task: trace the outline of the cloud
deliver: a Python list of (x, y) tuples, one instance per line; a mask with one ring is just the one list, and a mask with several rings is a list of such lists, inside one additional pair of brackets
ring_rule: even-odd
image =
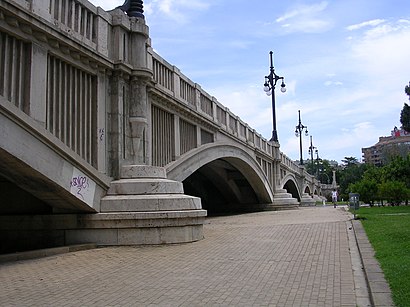
[(343, 83), (339, 81), (331, 81), (329, 80), (324, 83), (326, 87), (327, 86), (339, 86), (343, 85)]
[(288, 33), (298, 32), (311, 33), (316, 33), (323, 32), (329, 29), (333, 25), (330, 21), (323, 17), (318, 15), (325, 11), (328, 6), (328, 1), (323, 1), (317, 4), (309, 5), (301, 5), (294, 7), (283, 15), (276, 19), (277, 23), (281, 24), (281, 27)]
[(385, 20), (383, 19), (373, 19), (375, 20), (366, 21), (361, 23), (348, 26), (346, 29), (350, 31), (358, 30), (365, 27), (372, 26), (377, 26), (380, 24), (385, 22)]
[(308, 6), (304, 5), (301, 5), (289, 11), (282, 16), (276, 19), (276, 22), (280, 23), (289, 19), (300, 18), (304, 18), (308, 16), (310, 16), (316, 13), (321, 12), (327, 8), (328, 4), (326, 1), (321, 2), (321, 3)]
[[(354, 61), (353, 65), (357, 65), (365, 72), (370, 75), (378, 76), (379, 81), (383, 79), (379, 77), (389, 77), (391, 83), (398, 75), (398, 71), (406, 75), (410, 68), (408, 57), (410, 50), (410, 23), (396, 22), (391, 22), (388, 24), (383, 24), (364, 32), (363, 34), (352, 41), (351, 50), (352, 60)], [(382, 80), (385, 82), (388, 80)]]
[(192, 13), (194, 12), (207, 11), (211, 5), (209, 2), (205, 2), (197, 0), (154, 0), (147, 4), (146, 5), (146, 13), (149, 17), (149, 15), (157, 14), (163, 17), (171, 19), (179, 24), (185, 24), (190, 21), (191, 21), (193, 17)]

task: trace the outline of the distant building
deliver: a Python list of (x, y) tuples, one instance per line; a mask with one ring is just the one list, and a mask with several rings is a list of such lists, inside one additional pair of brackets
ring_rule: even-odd
[(389, 159), (395, 156), (405, 156), (410, 153), (410, 133), (396, 127), (391, 131), (391, 136), (383, 137), (379, 137), (379, 142), (372, 146), (367, 148), (362, 148), (363, 158), (363, 162), (379, 166), (385, 164)]

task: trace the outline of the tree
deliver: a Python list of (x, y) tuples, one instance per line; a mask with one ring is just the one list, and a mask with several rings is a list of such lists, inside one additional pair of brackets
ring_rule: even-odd
[(351, 183), (348, 188), (350, 192), (356, 193), (360, 194), (360, 200), (373, 206), (375, 201), (378, 200), (378, 184), (376, 180), (374, 179), (363, 178), (363, 179), (355, 183)]
[(349, 189), (349, 185), (356, 182), (360, 181), (369, 165), (362, 163), (358, 162), (357, 158), (353, 157), (346, 157), (342, 161), (344, 164), (342, 169), (337, 171), (336, 177), (338, 178), (338, 182), (340, 187), (340, 196), (344, 199), (348, 199)]
[[(402, 129), (403, 129), (408, 132), (410, 132), (410, 108), (408, 104), (404, 102), (404, 106), (401, 112), (400, 121), (402, 125)], [(409, 101), (410, 99), (410, 82), (408, 86), (407, 84), (405, 87), (405, 92), (409, 97)]]
[(410, 106), (406, 103), (404, 103), (404, 106), (401, 112), (400, 121), (402, 125), (402, 129), (403, 129), (408, 132), (410, 132)]
[(344, 166), (348, 167), (350, 166), (359, 164), (359, 163), (356, 157), (345, 157), (342, 161), (342, 162), (344, 165)]
[(405, 183), (406, 187), (410, 189), (410, 154), (408, 154), (406, 158), (398, 157), (394, 159), (387, 165), (383, 168), (385, 173), (385, 180), (398, 181)]
[(379, 185), (379, 193), (381, 198), (386, 200), (392, 205), (400, 205), (401, 202), (406, 201), (409, 199), (410, 195), (410, 191), (406, 186), (404, 182), (400, 181), (386, 181)]
[(315, 158), (313, 165), (313, 169), (312, 166), (311, 160), (308, 160), (305, 164), (306, 170), (308, 173), (318, 177), (318, 181), (319, 179), (322, 183), (326, 183), (328, 184), (332, 183), (333, 167), (329, 161), (330, 160), (323, 159), (319, 159), (319, 160), (318, 162)]

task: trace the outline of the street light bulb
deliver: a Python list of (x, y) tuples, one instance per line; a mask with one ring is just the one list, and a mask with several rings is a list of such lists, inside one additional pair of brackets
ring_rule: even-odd
[(310, 135), (308, 134), (308, 130), (306, 130), (305, 133), (306, 136)]
[(298, 137), (299, 137), (299, 133), (298, 130), (295, 130), (295, 136)]
[(270, 88), (267, 82), (266, 84), (265, 82), (264, 86), (264, 90), (265, 92), (269, 92), (270, 90)]
[(282, 83), (281, 86), (281, 92), (284, 93), (286, 92), (286, 87), (284, 83)]
[(272, 91), (270, 90), (266, 92), (267, 97), (268, 96), (271, 96), (272, 95)]

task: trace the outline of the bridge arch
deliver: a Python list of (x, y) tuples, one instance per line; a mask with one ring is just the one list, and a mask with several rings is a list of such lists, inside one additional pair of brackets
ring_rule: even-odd
[(295, 198), (299, 200), (297, 201), (301, 201), (301, 195), (295, 176), (292, 174), (287, 174), (282, 181), (283, 185), (282, 185), (284, 190), (285, 188), (289, 194), (290, 193), (294, 199)]
[(231, 202), (237, 202), (237, 206), (246, 204), (261, 205), (273, 202), (273, 195), (271, 186), (265, 174), (253, 156), (243, 149), (231, 144), (219, 142), (220, 143), (210, 143), (190, 151), (166, 166), (167, 176), (170, 179), (179, 181), (184, 183), (184, 189), (195, 188), (189, 183), (193, 180), (200, 181), (205, 185), (205, 181), (212, 185), (213, 193), (217, 193)]

